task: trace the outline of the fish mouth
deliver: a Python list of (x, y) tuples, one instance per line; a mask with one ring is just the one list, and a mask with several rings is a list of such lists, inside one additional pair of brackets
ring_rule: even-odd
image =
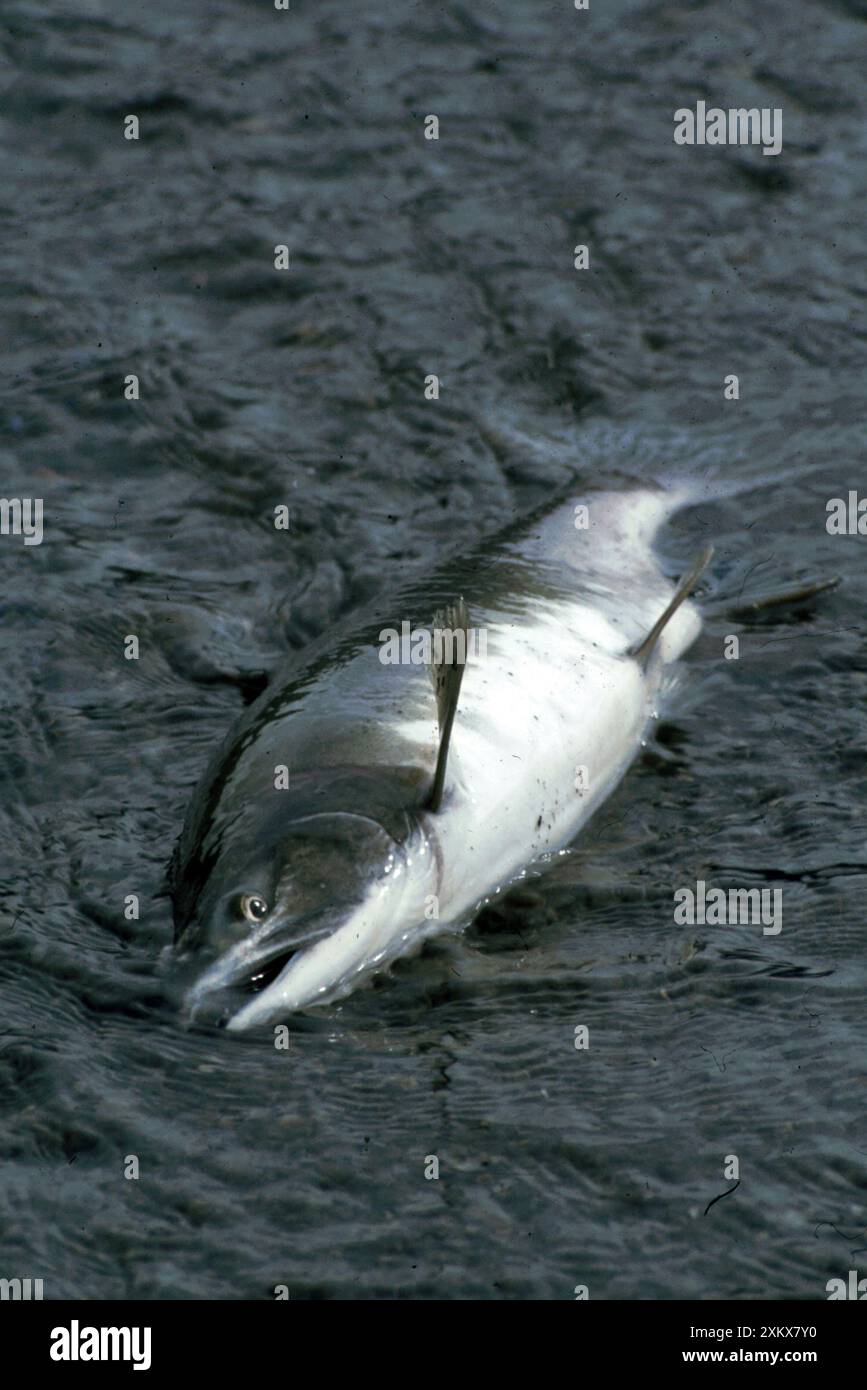
[(247, 995), (257, 995), (264, 991), (275, 981), (301, 948), (295, 946), (275, 956), (245, 982), (241, 984), (240, 989)]
[(184, 995), (184, 1013), (188, 1022), (212, 1021), (221, 1026), (229, 1026), (234, 1015), (258, 996), (266, 993), (287, 967), (311, 945), (329, 935), (333, 928), (333, 922), (324, 923), (320, 917), (316, 926), (312, 924), (301, 933), (294, 929), (290, 940), (279, 928), (288, 924), (271, 923), (267, 933), (242, 940), (209, 964)]

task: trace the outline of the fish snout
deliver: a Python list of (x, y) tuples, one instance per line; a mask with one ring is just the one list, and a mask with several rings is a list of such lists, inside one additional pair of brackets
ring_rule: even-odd
[[(323, 920), (323, 914), (315, 914), (314, 920), (299, 923), (290, 913), (277, 911), (260, 928), (238, 931), (233, 924), (202, 932), (207, 945), (195, 955), (199, 963), (206, 961), (205, 969), (185, 992), (184, 1003), (188, 1019), (223, 1022), (249, 999), (267, 988), (278, 977), (293, 958), (310, 944), (328, 935), (333, 923)], [(192, 948), (184, 957), (187, 962), (193, 958)]]

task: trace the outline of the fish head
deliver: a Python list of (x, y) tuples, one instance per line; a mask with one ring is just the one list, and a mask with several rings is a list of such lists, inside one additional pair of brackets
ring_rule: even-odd
[(359, 814), (331, 811), (303, 817), (279, 828), (279, 835), (232, 843), (214, 855), (192, 911), (176, 898), (177, 954), (183, 966), (197, 972), (192, 984), (185, 992), (185, 1011), (189, 1018), (216, 1019), (235, 1031), (283, 1018), (295, 1008), (330, 997), (375, 952), (378, 939), (394, 915), (394, 884), (406, 880), (407, 849), (376, 821)]

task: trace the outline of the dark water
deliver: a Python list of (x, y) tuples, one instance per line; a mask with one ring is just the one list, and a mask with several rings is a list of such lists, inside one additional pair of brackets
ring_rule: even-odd
[[(827, 534), (825, 502), (863, 484), (867, 6), (859, 0), (709, 4), (519, 3), (347, 5), (340, 0), (209, 3), (8, 0), (2, 14), (2, 493), (44, 498), (44, 543), (0, 536), (3, 722), (0, 935), (0, 1276), (43, 1277), (46, 1297), (266, 1299), (283, 1282), (294, 1296), (570, 1297), (580, 1283), (595, 1297), (825, 1297), (825, 1281), (867, 1261), (867, 1030), (864, 1019), (867, 748), (864, 537)], [(261, 1036), (182, 1030), (163, 986), (170, 908), (155, 895), (205, 757), (243, 707), (242, 674), (263, 670), (363, 600), (388, 593), (400, 577), (540, 501), (568, 478), (603, 484), (620, 472), (701, 472), (746, 486), (738, 498), (684, 513), (662, 542), (673, 573), (708, 534), (717, 542), (706, 628), (662, 730), (582, 843), (524, 898), (339, 1005), (293, 1020), (288, 1052)], [(783, 152), (674, 145), (672, 111), (697, 102), (783, 109)], [(784, 928), (674, 926), (672, 891), (697, 881), (783, 889)], [(735, 601), (831, 573), (844, 579), (834, 594), (754, 623), (727, 616)], [(740, 1187), (706, 1213), (730, 1153), (740, 1158)], [(740, 660), (723, 660), (723, 637), (740, 634)], [(572, 269), (577, 243), (591, 246), (590, 270)], [(123, 400), (126, 374), (140, 376), (141, 400)], [(439, 115), (440, 140), (423, 139), (423, 117)], [(289, 246), (290, 270), (273, 269), (274, 245)], [(739, 375), (740, 400), (723, 400), (726, 374)], [(426, 374), (440, 376), (440, 400), (423, 399)], [(139, 635), (140, 660), (123, 659), (125, 635)], [(141, 140), (122, 138), (128, 113), (139, 115)], [(140, 894), (140, 920), (123, 917), (128, 893)], [(424, 1180), (425, 1155), (439, 1156), (440, 1180)], [(290, 532), (272, 525), (279, 504), (290, 506)], [(138, 1155), (140, 1180), (124, 1180), (125, 1156)], [(577, 1025), (590, 1027), (590, 1050), (575, 1051)]]

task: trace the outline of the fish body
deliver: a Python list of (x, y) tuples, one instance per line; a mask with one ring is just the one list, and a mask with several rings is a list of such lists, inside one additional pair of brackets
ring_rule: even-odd
[[(188, 996), (192, 1013), (222, 998), (227, 1026), (234, 1031), (277, 1021), (300, 1007), (333, 999), (434, 932), (459, 928), (485, 902), (542, 857), (570, 842), (623, 776), (639, 748), (669, 669), (696, 637), (701, 622), (694, 604), (681, 602), (645, 651), (640, 646), (676, 594), (653, 554), (653, 536), (685, 497), (647, 487), (562, 501), (509, 528), (470, 557), (451, 561), (424, 582), (412, 581), (395, 594), (391, 614), (381, 608), (352, 619), (290, 662), (230, 734), (196, 793), (172, 866), (176, 930), (182, 953), (211, 956)], [(425, 663), (387, 661), (384, 632), (425, 626), (459, 596), (466, 597), (474, 638), (462, 675), (439, 808), (430, 809), (440, 741), (431, 670)]]

